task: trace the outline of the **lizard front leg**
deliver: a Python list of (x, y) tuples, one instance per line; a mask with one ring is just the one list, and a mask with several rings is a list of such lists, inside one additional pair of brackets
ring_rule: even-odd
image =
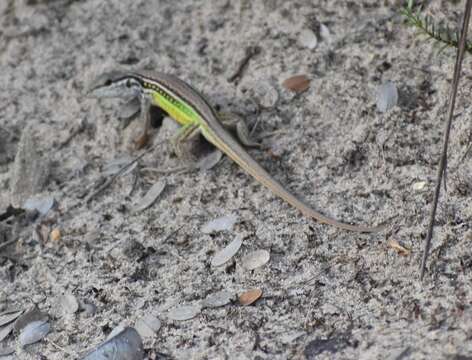
[(175, 153), (179, 159), (181, 159), (188, 163), (190, 163), (193, 157), (188, 149), (184, 143), (199, 134), (199, 129), (197, 124), (190, 123), (192, 124), (187, 124), (182, 126), (177, 133), (171, 140), (171, 143)]
[(144, 147), (148, 143), (149, 139), (149, 131), (151, 123), (151, 115), (150, 113), (151, 103), (150, 99), (145, 96), (141, 96), (141, 117), (144, 117), (143, 122), (143, 128), (142, 133), (135, 141), (135, 146), (138, 150)]

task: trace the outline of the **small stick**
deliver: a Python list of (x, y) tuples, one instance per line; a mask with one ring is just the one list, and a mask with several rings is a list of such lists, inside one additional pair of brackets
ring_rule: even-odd
[(261, 50), (260, 47), (255, 46), (255, 47), (251, 46), (247, 48), (246, 47), (246, 52), (244, 57), (240, 62), (238, 67), (234, 74), (227, 79), (227, 81), (231, 83), (236, 81), (236, 79), (240, 78), (242, 73), (246, 67), (252, 57), (260, 53)]
[(69, 135), (58, 147), (59, 150), (63, 148), (69, 144), (74, 137), (83, 132), (86, 128), (86, 124), (85, 120), (82, 120), (79, 125), (78, 127), (71, 131)]
[(429, 220), (428, 232), (425, 239), (423, 255), (420, 270), (420, 279), (423, 280), (426, 268), (426, 264), (429, 253), (434, 227), (435, 218), (440, 192), (442, 179), (446, 172), (447, 160), (447, 152), (450, 132), (455, 104), (456, 97), (460, 75), (463, 57), (465, 49), (466, 40), (472, 4), (472, 0), (466, 0), (465, 9), (459, 44), (454, 71), (451, 95), (448, 111), (448, 119), (445, 125), (445, 130), (444, 134), (443, 147), (435, 185), (434, 198)]
[(6, 247), (12, 244), (13, 244), (18, 241), (18, 238), (14, 238), (14, 239), (7, 241), (1, 244), (0, 245), (0, 250), (1, 250)]
[(152, 151), (159, 144), (156, 144), (148, 149), (131, 161), (123, 166), (117, 173), (112, 176), (101, 186), (93, 193), (88, 196), (84, 202), (88, 203), (95, 197), (102, 192), (112, 184), (116, 179), (118, 177), (122, 174), (132, 165), (136, 162), (140, 160), (143, 156)]

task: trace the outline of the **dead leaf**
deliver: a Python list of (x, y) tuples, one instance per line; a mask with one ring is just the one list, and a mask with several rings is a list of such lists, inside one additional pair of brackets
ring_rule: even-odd
[(260, 298), (262, 294), (262, 290), (260, 289), (252, 289), (242, 293), (239, 297), (239, 301), (241, 305), (250, 305), (252, 304)]
[(396, 250), (399, 255), (406, 256), (410, 255), (411, 251), (411, 250), (401, 245), (398, 241), (391, 239), (390, 239), (387, 244), (389, 247), (395, 250)]
[(161, 180), (154, 184), (144, 196), (139, 200), (137, 205), (136, 205), (132, 211), (135, 213), (140, 212), (152, 206), (164, 189), (166, 185), (165, 181)]
[(297, 75), (292, 77), (285, 80), (282, 84), (286, 89), (299, 93), (306, 91), (309, 88), (310, 84), (310, 79), (305, 75)]

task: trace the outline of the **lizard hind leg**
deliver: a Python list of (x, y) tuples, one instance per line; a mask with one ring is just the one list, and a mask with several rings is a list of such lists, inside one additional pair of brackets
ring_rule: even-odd
[(220, 121), (227, 130), (232, 133), (236, 134), (237, 138), (241, 143), (243, 145), (247, 147), (252, 147), (261, 148), (261, 144), (258, 143), (252, 140), (249, 134), (249, 130), (245, 121), (242, 117), (238, 115), (233, 113), (224, 112), (220, 112), (217, 114)]

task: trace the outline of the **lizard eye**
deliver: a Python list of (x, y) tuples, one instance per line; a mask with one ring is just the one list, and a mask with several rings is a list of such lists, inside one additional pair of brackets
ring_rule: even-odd
[(106, 80), (104, 85), (106, 86), (110, 86), (112, 84), (112, 80), (110, 79), (108, 79)]
[(130, 80), (127, 80), (126, 85), (128, 88), (131, 88), (132, 84)]

